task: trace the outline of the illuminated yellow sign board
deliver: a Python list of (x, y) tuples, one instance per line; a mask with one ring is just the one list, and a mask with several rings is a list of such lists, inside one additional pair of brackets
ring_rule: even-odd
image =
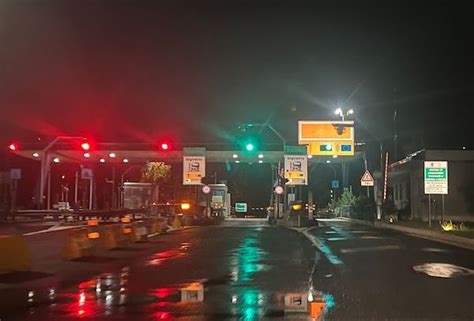
[(314, 142), (309, 144), (309, 154), (313, 155), (326, 156), (338, 155), (339, 156), (354, 156), (354, 145), (353, 141), (346, 141), (332, 142), (326, 141), (328, 142)]
[(335, 155), (340, 156), (354, 156), (354, 121), (298, 121), (299, 133), (298, 140), (300, 145), (309, 145), (308, 152), (310, 155), (325, 156), (331, 156)]

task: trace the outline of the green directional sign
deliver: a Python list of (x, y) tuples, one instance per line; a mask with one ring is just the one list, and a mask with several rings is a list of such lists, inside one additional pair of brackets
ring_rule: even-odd
[(235, 211), (238, 213), (246, 213), (247, 211), (247, 203), (236, 203), (235, 206)]
[(424, 184), (425, 194), (448, 194), (448, 161), (424, 161)]
[(284, 148), (284, 154), (287, 155), (306, 155), (308, 154), (306, 144), (305, 146), (295, 145), (297, 146), (286, 145)]
[(432, 180), (446, 180), (447, 178), (447, 168), (425, 168), (425, 179)]
[(187, 147), (183, 148), (183, 155), (186, 156), (205, 156), (206, 154), (206, 149), (201, 147)]

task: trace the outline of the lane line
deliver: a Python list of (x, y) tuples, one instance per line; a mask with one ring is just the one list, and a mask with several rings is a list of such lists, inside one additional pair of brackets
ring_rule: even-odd
[(301, 231), (299, 232), (301, 233), (312, 242), (312, 244), (318, 248), (320, 252), (322, 252), (326, 257), (330, 263), (335, 265), (339, 265), (343, 264), (343, 262), (340, 258), (333, 254), (330, 248), (323, 241), (308, 233), (308, 231), (309, 231), (316, 227), (314, 227), (309, 229)]
[(383, 246), (363, 247), (357, 248), (353, 248), (341, 249), (340, 252), (343, 253), (355, 253), (360, 252), (379, 251), (396, 250), (400, 250), (401, 248), (400, 246), (394, 245), (385, 245)]
[(84, 226), (68, 226), (58, 227), (54, 226), (54, 227), (43, 230), (26, 233), (22, 234), (26, 236), (41, 234), (46, 233), (57, 232), (66, 230), (75, 229), (83, 227)]
[(381, 236), (361, 236), (360, 239), (368, 240), (372, 239), (377, 240), (385, 239), (389, 239), (389, 238)]
[(349, 238), (343, 237), (329, 237), (331, 238), (327, 238), (326, 240), (331, 242), (334, 241), (342, 241), (349, 240)]

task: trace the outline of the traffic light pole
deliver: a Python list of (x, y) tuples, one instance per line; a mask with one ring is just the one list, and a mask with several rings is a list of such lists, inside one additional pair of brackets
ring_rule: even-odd
[(265, 127), (271, 130), (281, 141), (283, 145), (283, 150), (284, 150), (286, 145), (286, 141), (284, 137), (269, 123), (268, 122), (266, 123), (254, 123), (240, 124), (238, 127), (242, 129), (242, 128), (247, 129), (245, 128), (260, 127), (265, 128)]

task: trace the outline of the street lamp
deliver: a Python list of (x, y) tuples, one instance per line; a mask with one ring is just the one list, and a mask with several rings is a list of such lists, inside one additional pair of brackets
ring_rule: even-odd
[(354, 114), (354, 110), (352, 108), (346, 111), (345, 111), (341, 108), (337, 108), (334, 113), (342, 118), (342, 121), (344, 121), (346, 116), (348, 116)]

